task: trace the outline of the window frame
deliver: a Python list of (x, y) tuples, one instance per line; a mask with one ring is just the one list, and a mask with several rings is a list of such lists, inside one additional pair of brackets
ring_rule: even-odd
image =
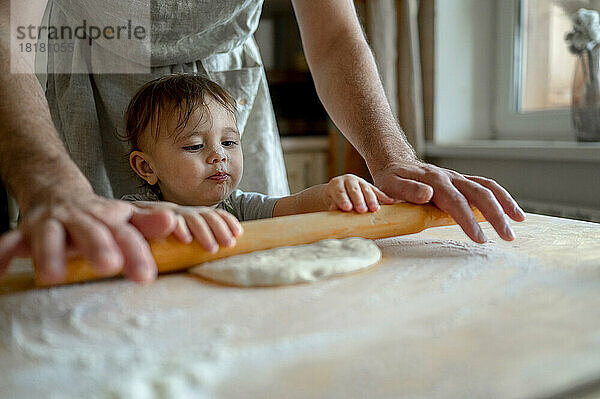
[(548, 140), (575, 141), (570, 109), (554, 110), (545, 110), (522, 113), (517, 111), (519, 83), (516, 78), (521, 76), (521, 66), (522, 44), (520, 28), (524, 17), (522, 10), (523, 0), (497, 0), (496, 53), (496, 93), (492, 93), (493, 115), (493, 131), (495, 139), (518, 140)]

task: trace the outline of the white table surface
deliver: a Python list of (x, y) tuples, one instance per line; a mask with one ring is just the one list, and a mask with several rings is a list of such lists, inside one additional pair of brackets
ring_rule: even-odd
[[(310, 284), (269, 288), (235, 288), (216, 285), (184, 273), (164, 276), (150, 286), (140, 286), (120, 279), (54, 288), (3, 293), (0, 302), (0, 398), (67, 397), (148, 397), (223, 397), (347, 398), (351, 397), (524, 398), (596, 397), (600, 392), (600, 224), (528, 214), (525, 222), (512, 224), (518, 238), (512, 242), (503, 242), (486, 222), (481, 224), (490, 241), (482, 245), (471, 242), (457, 226), (430, 229), (418, 234), (376, 241), (385, 256), (378, 266), (361, 273)], [(30, 266), (18, 261), (12, 269), (13, 276)]]

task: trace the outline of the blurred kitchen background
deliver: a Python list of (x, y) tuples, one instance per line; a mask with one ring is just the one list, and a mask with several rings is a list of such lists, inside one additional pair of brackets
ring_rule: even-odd
[[(413, 146), (422, 158), (437, 165), (465, 173), (493, 178), (508, 190), (526, 211), (600, 222), (600, 142), (577, 142), (572, 120), (571, 102), (577, 57), (568, 51), (565, 35), (572, 27), (571, 15), (580, 8), (599, 9), (599, 0), (355, 0), (357, 11), (375, 56), (383, 83), (391, 105)], [(338, 131), (320, 103), (302, 51), (299, 33), (290, 0), (265, 0), (261, 22), (255, 36), (261, 50), (282, 141), (291, 191), (295, 192), (341, 173), (353, 173), (369, 178), (363, 161)]]
[[(600, 10), (600, 0), (354, 0), (358, 15), (374, 54), (388, 99), (410, 142), (422, 159), (463, 173), (493, 178), (509, 191), (525, 211), (600, 222), (600, 94), (593, 111), (595, 141), (583, 142), (577, 140), (571, 109), (576, 66), (580, 58), (568, 51), (565, 35), (574, 26), (570, 16), (582, 7), (593, 10)], [(261, 50), (281, 138), (291, 192), (296, 192), (340, 174), (352, 173), (371, 179), (363, 160), (336, 128), (319, 101), (303, 52), (298, 29), (290, 0), (265, 0), (260, 24), (255, 36)], [(15, 225), (17, 211), (14, 201), (7, 201), (6, 194), (0, 189), (0, 210), (2, 230)], [(597, 64), (593, 75), (597, 87), (600, 76)]]

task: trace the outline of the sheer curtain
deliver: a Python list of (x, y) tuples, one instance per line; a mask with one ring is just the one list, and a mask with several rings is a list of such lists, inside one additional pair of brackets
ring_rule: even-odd
[(388, 100), (408, 139), (419, 155), (423, 154), (426, 140), (431, 138), (433, 99), (433, 30), (434, 0), (366, 0), (366, 29)]
[(434, 0), (396, 0), (398, 59), (397, 66), (398, 86), (398, 117), (409, 141), (419, 155), (424, 155), (425, 141), (431, 139), (433, 116), (433, 30)]
[[(435, 0), (355, 0), (356, 7), (365, 29), (391, 109), (397, 117), (409, 141), (419, 156), (424, 156), (425, 142), (432, 139), (433, 123), (433, 56), (434, 52), (433, 29)], [(344, 172), (357, 174), (368, 178), (368, 172), (361, 157), (346, 141), (344, 147)]]

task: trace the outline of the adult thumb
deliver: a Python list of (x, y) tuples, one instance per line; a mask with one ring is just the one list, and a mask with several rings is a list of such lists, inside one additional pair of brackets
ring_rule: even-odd
[(31, 256), (30, 250), (28, 244), (26, 244), (21, 230), (15, 229), (0, 236), (0, 277), (5, 273), (13, 259), (19, 257), (27, 257)]
[(431, 201), (433, 194), (433, 188), (427, 184), (413, 180), (400, 177), (396, 175), (394, 176), (386, 178), (377, 186), (389, 196), (397, 200), (401, 200), (418, 204), (422, 204)]

